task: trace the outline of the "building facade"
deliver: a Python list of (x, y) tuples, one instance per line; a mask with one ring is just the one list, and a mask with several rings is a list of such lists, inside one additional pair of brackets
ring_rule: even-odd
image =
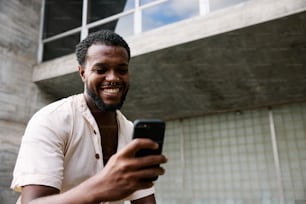
[(170, 161), (164, 166), (167, 170), (166, 175), (160, 178), (156, 184), (156, 195), (158, 203), (165, 204), (275, 204), (306, 204), (306, 79), (306, 0), (220, 0), (216, 1), (202, 0), (183, 1), (179, 0), (135, 1), (81, 1), (48, 1), (34, 0), (28, 1), (14, 0), (12, 1), (0, 1), (0, 99), (1, 103), (0, 118), (0, 203), (14, 204), (18, 195), (9, 188), (21, 138), (25, 127), (31, 116), (41, 107), (55, 100), (83, 91), (83, 85), (78, 75), (76, 60), (73, 53), (74, 45), (89, 33), (102, 28), (115, 30), (126, 38), (131, 47), (132, 57), (130, 65), (131, 80), (131, 88), (122, 111), (132, 120), (139, 118), (160, 118), (167, 121), (164, 151)]

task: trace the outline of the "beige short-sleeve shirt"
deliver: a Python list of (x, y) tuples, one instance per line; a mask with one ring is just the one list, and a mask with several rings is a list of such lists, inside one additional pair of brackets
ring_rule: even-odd
[[(103, 160), (99, 129), (85, 101), (83, 94), (79, 94), (58, 101), (46, 106), (37, 112), (30, 120), (23, 136), (13, 175), (13, 180), (11, 186), (16, 191), (21, 192), (22, 186), (32, 184), (51, 186), (58, 189), (62, 192), (69, 190), (97, 173), (103, 169)], [(133, 124), (125, 118), (121, 112), (117, 110), (118, 132), (118, 151), (131, 141)], [(141, 198), (154, 193), (154, 188), (137, 191), (127, 199), (132, 200)], [(108, 202), (114, 204), (121, 204), (125, 201), (119, 201), (117, 202)]]

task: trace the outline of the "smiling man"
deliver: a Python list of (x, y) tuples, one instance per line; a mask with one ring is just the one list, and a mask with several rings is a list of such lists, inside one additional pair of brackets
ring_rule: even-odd
[(22, 194), (17, 203), (32, 203), (43, 204), (66, 203), (109, 203), (120, 204), (129, 199), (132, 204), (156, 204), (154, 193), (153, 182), (146, 179), (164, 174), (164, 169), (155, 166), (166, 162), (165, 155), (155, 155), (138, 158), (134, 157), (137, 151), (144, 148), (156, 149), (159, 145), (148, 139), (136, 139), (132, 141), (133, 124), (125, 118), (119, 110), (123, 104), (129, 88), (129, 74), (130, 48), (121, 36), (111, 31), (102, 30), (90, 35), (76, 46), (76, 54), (79, 65), (79, 72), (84, 84), (84, 93), (66, 98), (53, 103), (39, 110), (30, 120), (23, 137), (14, 172), (14, 176), (11, 187)]

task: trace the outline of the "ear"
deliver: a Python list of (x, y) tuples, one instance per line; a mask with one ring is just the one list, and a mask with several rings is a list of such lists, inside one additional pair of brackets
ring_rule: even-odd
[(85, 73), (85, 68), (83, 66), (79, 65), (78, 67), (80, 76), (83, 82), (85, 82), (86, 78)]

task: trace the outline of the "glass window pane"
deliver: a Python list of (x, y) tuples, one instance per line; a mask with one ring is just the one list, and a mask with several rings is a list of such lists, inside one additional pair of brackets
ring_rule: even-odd
[(92, 1), (88, 1), (88, 18), (87, 22), (89, 23), (106, 18), (119, 13), (123, 12), (124, 8), (125, 8), (126, 0), (115, 0), (117, 1), (109, 0), (96, 0)]
[(140, 5), (144, 5), (148, 3), (151, 3), (156, 1), (158, 0), (140, 0)]
[(66, 1), (58, 0), (46, 0), (45, 7), (44, 29), (43, 36), (44, 39), (55, 35), (72, 29), (78, 27), (80, 27), (82, 22), (82, 0), (64, 0)]
[(108, 23), (103, 24), (99, 26), (89, 29), (89, 33), (91, 33), (97, 31), (101, 29), (105, 29), (112, 30), (116, 32), (121, 35), (121, 36), (126, 37), (133, 35), (134, 26), (133, 23), (133, 16), (132, 14), (130, 15), (124, 16), (119, 19), (120, 20), (115, 20)]
[(127, 0), (125, 6), (124, 11), (130, 10), (135, 8), (135, 0)]
[(143, 9), (142, 14), (142, 31), (146, 31), (159, 27), (172, 23), (185, 19), (198, 15), (199, 15), (199, 5), (198, 0), (191, 0), (187, 1), (179, 0), (170, 0), (166, 2), (157, 5), (149, 8)]
[(80, 33), (76, 33), (76, 34), (71, 35), (54, 41), (46, 43), (44, 45), (43, 61), (49, 60), (62, 56), (69, 54), (74, 53), (76, 44), (79, 43), (80, 39)]
[(128, 15), (127, 15), (120, 18), (115, 29), (115, 33), (116, 32), (124, 37), (126, 37), (130, 36), (134, 34), (134, 15), (132, 14)]

